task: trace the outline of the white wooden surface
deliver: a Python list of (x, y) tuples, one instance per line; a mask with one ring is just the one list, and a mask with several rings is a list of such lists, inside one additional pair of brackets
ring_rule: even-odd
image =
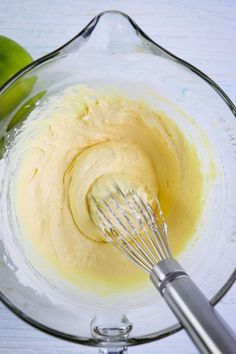
[[(29, 50), (35, 59), (47, 53), (61, 45), (77, 33), (94, 16), (103, 10), (114, 9), (123, 11), (129, 14), (151, 38), (177, 55), (197, 66), (215, 80), (226, 92), (235, 103), (236, 101), (236, 0), (135, 0), (45, 0), (0, 0), (0, 33), (16, 40)], [(96, 353), (97, 350), (68, 343), (54, 338), (35, 330), (15, 317), (10, 311), (0, 304), (0, 354), (49, 354)], [(161, 353), (194, 354), (198, 353), (183, 331), (171, 337), (158, 342), (129, 349), (129, 353), (144, 353), (148, 354)], [(236, 330), (236, 285), (217, 307), (231, 326)]]

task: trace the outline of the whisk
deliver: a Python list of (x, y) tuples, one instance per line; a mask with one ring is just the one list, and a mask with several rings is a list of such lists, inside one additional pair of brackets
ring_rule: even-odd
[(167, 238), (167, 227), (165, 223), (158, 199), (154, 195), (151, 202), (146, 200), (139, 191), (124, 192), (118, 184), (114, 184), (114, 191), (108, 190), (107, 198), (97, 198), (92, 195), (92, 200), (96, 208), (96, 218), (95, 222), (102, 232), (107, 241), (114, 245), (145, 271), (149, 273), (151, 280), (175, 315), (183, 326), (195, 344), (202, 353), (225, 354), (236, 354), (236, 338), (234, 334), (196, 285), (186, 273), (179, 263), (172, 257)]

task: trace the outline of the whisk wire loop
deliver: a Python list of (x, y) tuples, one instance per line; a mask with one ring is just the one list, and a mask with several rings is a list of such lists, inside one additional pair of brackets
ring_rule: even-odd
[[(125, 212), (119, 205), (117, 201), (114, 197), (113, 194), (109, 194), (114, 202), (115, 202), (116, 206), (119, 210), (132, 229), (134, 231), (137, 238), (141, 243), (148, 253), (148, 255), (152, 258), (153, 262), (153, 267), (155, 264), (155, 258), (149, 246), (148, 245), (141, 236), (136, 227), (129, 217), (125, 214)], [(115, 185), (116, 190), (121, 194), (126, 203), (130, 209), (134, 218), (134, 219), (138, 220), (139, 224), (146, 235), (150, 241), (151, 243), (151, 240), (148, 233), (135, 209), (133, 207), (129, 200), (130, 199), (125, 198), (125, 196), (121, 189), (120, 189), (118, 185)]]
[(108, 190), (108, 197), (96, 199), (93, 195), (92, 199), (96, 207), (97, 213), (97, 219), (94, 221), (108, 242), (118, 248), (144, 270), (150, 273), (156, 264), (161, 260), (172, 257), (171, 256), (167, 240), (167, 230), (158, 199), (154, 195), (155, 206), (155, 210), (149, 202), (145, 203), (141, 195), (133, 190), (127, 193), (123, 191), (118, 184), (114, 184), (115, 192)]
[[(152, 268), (150, 266), (148, 260), (143, 257), (136, 249), (133, 245), (128, 242), (127, 240), (111, 222), (106, 215), (102, 209), (99, 205), (97, 201), (93, 196), (92, 198), (100, 214), (98, 217), (100, 221), (103, 226), (103, 229), (97, 222), (96, 224), (108, 242), (116, 246), (114, 247), (120, 248), (122, 252), (126, 254), (127, 253), (133, 261), (138, 263), (141, 267), (145, 268), (145, 270), (150, 272)], [(106, 225), (104, 221), (106, 221)]]
[[(123, 229), (127, 234), (132, 241), (135, 246), (136, 246), (138, 250), (141, 254), (138, 253), (139, 257), (142, 254), (143, 257), (149, 261), (150, 261), (148, 254), (146, 252), (140, 245), (137, 241), (137, 240), (121, 220), (121, 218), (119, 218), (110, 206), (106, 200), (104, 200), (104, 203), (107, 208), (111, 214), (116, 220)], [(132, 249), (136, 251), (136, 250), (133, 245), (129, 242), (127, 241), (127, 237), (125, 237), (119, 230), (117, 233), (127, 247), (133, 246), (132, 247)], [(111, 228), (118, 230), (115, 226), (113, 225), (112, 224)], [(114, 200), (114, 198), (112, 198), (112, 194), (110, 194), (110, 198)], [(153, 267), (155, 263), (152, 262)], [(123, 210), (119, 208), (119, 211)], [(135, 232), (134, 228), (133, 231)], [(116, 237), (115, 242), (117, 239)]]

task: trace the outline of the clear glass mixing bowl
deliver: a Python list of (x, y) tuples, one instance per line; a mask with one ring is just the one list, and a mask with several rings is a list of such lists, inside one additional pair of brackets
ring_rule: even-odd
[[(174, 317), (153, 288), (147, 289), (130, 297), (127, 293), (109, 298), (101, 298), (79, 291), (78, 293), (50, 284), (28, 264), (26, 259), (19, 264), (22, 254), (11, 226), (8, 190), (8, 180), (11, 176), (5, 176), (5, 162), (12, 138), (22, 122), (41, 101), (60, 90), (72, 84), (115, 81), (119, 83), (128, 82), (137, 87), (151, 87), (160, 99), (160, 107), (170, 115), (177, 115), (181, 124), (181, 116), (186, 115), (201, 128), (214, 150), (214, 154), (221, 171), (215, 183), (210, 189), (206, 199), (204, 217), (191, 243), (179, 257), (180, 261), (206, 295), (214, 304), (221, 299), (235, 280), (236, 226), (236, 133), (235, 106), (221, 89), (210, 79), (196, 68), (173, 55), (154, 42), (126, 15), (116, 11), (108, 11), (97, 16), (74, 38), (59, 49), (32, 63), (20, 72), (0, 89), (1, 160), (0, 167), (1, 189), (0, 215), (1, 219), (0, 260), (0, 298), (14, 313), (37, 328), (58, 337), (86, 345), (112, 348), (113, 352), (121, 348), (160, 339), (181, 329)], [(15, 248), (14, 255), (8, 250), (9, 243)]]

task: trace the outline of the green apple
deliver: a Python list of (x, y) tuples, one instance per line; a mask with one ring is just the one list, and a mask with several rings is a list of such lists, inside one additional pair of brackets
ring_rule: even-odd
[(32, 76), (30, 77), (24, 77), (20, 78), (16, 81), (6, 90), (1, 94), (0, 95), (0, 121), (7, 117), (9, 113), (13, 111), (29, 94), (31, 91), (33, 87), (36, 82), (37, 78), (36, 76)]
[[(32, 62), (32, 57), (24, 48), (14, 41), (4, 36), (0, 36), (0, 92), (2, 86), (10, 79), (20, 70), (30, 63)], [(0, 121), (8, 117), (9, 113), (13, 111), (29, 94), (34, 86), (37, 80), (37, 76), (23, 76), (18, 79), (9, 87), (0, 93)], [(4, 153), (5, 139), (5, 129), (2, 129), (0, 133), (0, 159)], [(20, 120), (18, 115), (11, 124), (11, 127), (16, 120)], [(21, 116), (22, 119), (22, 113)]]
[[(15, 114), (10, 121), (8, 125), (6, 130), (7, 132), (9, 131), (17, 125), (23, 122), (28, 116), (35, 107), (40, 99), (45, 95), (47, 91), (42, 91), (38, 93), (25, 102), (24, 103)], [(1, 141), (0, 143), (1, 145)]]
[[(8, 80), (20, 70), (28, 64), (32, 62), (32, 58), (30, 54), (22, 47), (14, 41), (4, 36), (0, 36), (0, 88)], [(0, 121), (7, 117), (9, 113), (19, 105), (27, 96), (32, 89), (37, 79), (36, 77), (25, 77), (23, 76), (16, 81), (6, 90), (0, 94)]]
[(0, 36), (0, 87), (8, 80), (20, 70), (27, 65), (32, 62), (32, 58), (30, 54), (20, 45), (13, 40), (4, 36)]

